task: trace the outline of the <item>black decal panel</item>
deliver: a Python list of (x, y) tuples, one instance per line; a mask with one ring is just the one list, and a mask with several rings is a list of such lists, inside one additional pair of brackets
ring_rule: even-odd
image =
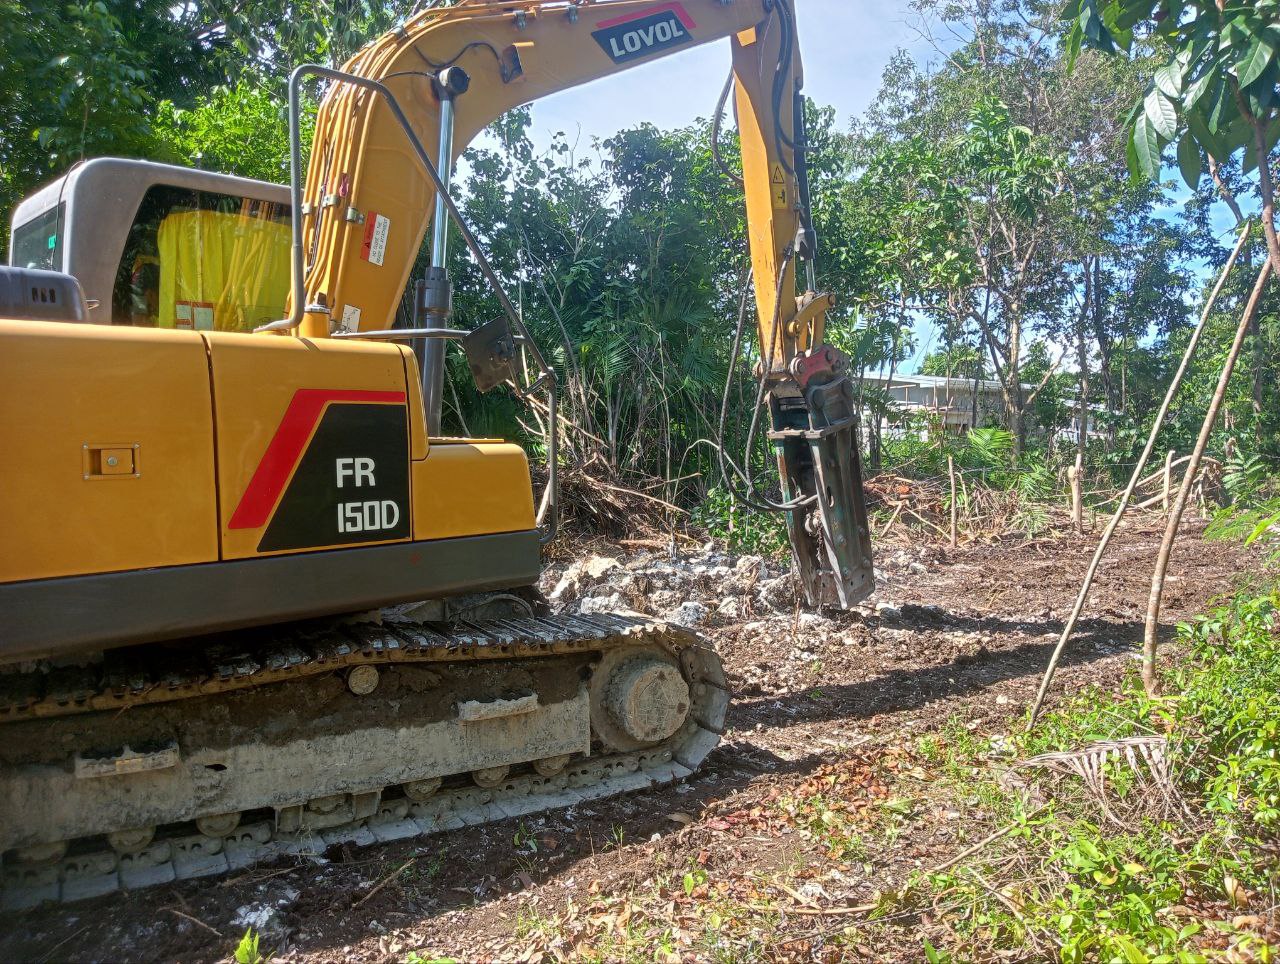
[(678, 5), (673, 4), (648, 15), (644, 15), (619, 23), (612, 23), (594, 31), (592, 35), (615, 64), (623, 64), (692, 42), (692, 37), (687, 26), (689, 22), (687, 16), (682, 17)]
[(331, 403), (322, 418), (258, 546), (258, 552), (267, 552), (397, 540), (410, 537), (409, 457), (406, 407), (400, 405)]

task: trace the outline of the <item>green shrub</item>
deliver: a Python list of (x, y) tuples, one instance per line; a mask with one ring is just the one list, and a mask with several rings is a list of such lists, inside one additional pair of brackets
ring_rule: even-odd
[(760, 512), (742, 505), (723, 489), (714, 487), (693, 512), (691, 522), (711, 536), (724, 542), (731, 552), (777, 557), (787, 551), (788, 544), (784, 519), (779, 515)]
[(1275, 836), (1280, 830), (1280, 639), (1277, 616), (1280, 598), (1274, 585), (1267, 593), (1241, 595), (1193, 623), (1180, 626), (1180, 635), (1190, 646), (1197, 668), (1183, 675), (1181, 691), (1173, 703), (1171, 722), (1180, 736), (1190, 770), (1189, 775), (1201, 789), (1205, 808), (1223, 821), (1225, 832), (1247, 834), (1253, 829)]
[(1122, 828), (1072, 776), (1054, 785), (1045, 805), (1031, 814), (1015, 787), (993, 782), (978, 796), (998, 823), (1015, 824), (999, 849), (930, 878), (935, 895), (959, 901), (966, 910), (952, 924), (968, 945), (933, 951), (930, 960), (970, 959), (965, 951), (981, 947), (1043, 954), (1050, 945), (1062, 961), (1180, 962), (1209, 960), (1199, 935), (1218, 932), (1233, 948), (1227, 959), (1270, 961), (1273, 950), (1236, 917), (1263, 913), (1280, 869), (1280, 702), (1280, 590), (1273, 584), (1244, 590), (1178, 631), (1185, 648), (1163, 698), (1147, 699), (1136, 673), (1129, 674), (1119, 694), (1097, 687), (1081, 692), (1044, 717), (1033, 732), (1011, 734), (1006, 749), (1022, 760), (1045, 752), (1080, 751), (1098, 742), (1154, 733), (1167, 734), (1169, 767), (1183, 801), (1163, 808), (1160, 793), (1118, 756), (1103, 765), (1110, 806), (1125, 815)]

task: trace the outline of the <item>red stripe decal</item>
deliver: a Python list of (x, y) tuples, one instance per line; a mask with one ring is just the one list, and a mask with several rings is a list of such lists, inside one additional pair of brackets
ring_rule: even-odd
[(626, 14), (610, 20), (598, 23), (595, 29), (603, 29), (613, 27), (668, 11), (673, 11), (687, 29), (695, 29), (697, 25), (680, 2), (671, 2), (647, 8), (631, 14)]
[(283, 417), (229, 523), (229, 529), (258, 529), (265, 525), (278, 501), (288, 479), (301, 457), (326, 406), (331, 403), (405, 404), (407, 396), (402, 392), (390, 392), (347, 390), (299, 389), (294, 395)]

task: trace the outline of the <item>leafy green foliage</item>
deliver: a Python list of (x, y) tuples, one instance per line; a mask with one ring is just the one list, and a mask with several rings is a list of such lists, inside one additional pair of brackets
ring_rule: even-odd
[(1169, 58), (1155, 71), (1148, 91), (1134, 109), (1129, 159), (1133, 174), (1158, 179), (1166, 146), (1177, 141), (1179, 167), (1189, 187), (1196, 188), (1201, 174), (1200, 151), (1221, 162), (1241, 151), (1246, 171), (1265, 162), (1280, 135), (1276, 109), (1280, 43), (1279, 4), (1274, 0), (1222, 5), (1211, 0), (1171, 4), (1165, 0), (1072, 0), (1062, 14), (1070, 23), (1065, 44), (1074, 56), (1084, 46), (1110, 53), (1131, 50), (1137, 42), (1157, 42)]
[[(1171, 765), (1188, 810), (1178, 817), (1151, 805), (1159, 794), (1116, 760), (1105, 764), (1108, 792), (1133, 815), (1124, 830), (1102, 817), (1096, 800), (1067, 782), (1056, 784), (1042, 807), (1029, 813), (1022, 797), (1004, 782), (990, 784), (977, 795), (1010, 832), (991, 850), (930, 878), (934, 893), (963, 908), (952, 916), (967, 960), (975, 950), (1052, 949), (1062, 961), (1195, 961), (1226, 940), (1241, 959), (1269, 959), (1260, 940), (1232, 922), (1242, 907), (1264, 903), (1278, 866), (1274, 846), (1280, 824), (1280, 724), (1273, 709), (1280, 668), (1276, 589), (1270, 585), (1242, 592), (1179, 631), (1189, 653), (1168, 690), (1178, 695), (1152, 702), (1134, 674), (1119, 694), (1092, 687), (1043, 717), (1034, 731), (1010, 734), (1005, 748), (1022, 758), (1045, 752), (1077, 751), (1098, 741), (1167, 732)], [(974, 776), (987, 770), (991, 746), (945, 734), (951, 760), (945, 771), (959, 792), (973, 793)], [(1227, 919), (1210, 923), (1183, 908), (1194, 901), (1205, 902)], [(945, 961), (950, 947), (936, 952)]]
[(6, 134), (0, 141), (0, 218), (7, 222), (10, 207), (31, 187), (82, 158), (100, 153), (145, 154), (152, 148), (146, 114), (158, 91), (178, 90), (159, 75), (160, 68), (186, 67), (199, 74), (201, 69), (163, 15), (154, 31), (144, 24), (163, 5), (156, 3), (55, 2), (42, 0), (26, 3), (0, 1), (0, 74), (7, 80), (0, 88), (0, 111), (4, 113)]
[[(172, 154), (176, 161), (188, 165), (278, 183), (287, 183), (289, 154), (287, 115), (278, 97), (268, 87), (248, 79), (243, 79), (235, 85), (215, 87), (193, 107), (183, 108), (170, 101), (160, 102), (152, 123), (155, 136)], [(306, 116), (304, 139), (309, 140), (314, 121), (313, 103)]]
[(1192, 778), (1200, 787), (1207, 810), (1217, 818), (1224, 832), (1250, 841), (1260, 833), (1280, 837), (1280, 720), (1275, 711), (1275, 695), (1280, 689), (1280, 592), (1274, 586), (1265, 592), (1241, 594), (1196, 622), (1180, 627), (1180, 634), (1206, 672), (1184, 673), (1178, 701), (1170, 715), (1175, 723), (1197, 734), (1199, 738), (1185, 740), (1182, 747)]
[(987, 379), (987, 374), (985, 362), (979, 349), (972, 345), (956, 345), (950, 348), (930, 353), (921, 361), (919, 369), (920, 374), (953, 378), (974, 379)]
[(393, 26), (403, 8), (370, 0), (250, 0), (233, 4), (195, 0), (179, 4), (156, 0), (0, 0), (0, 110), (5, 118), (5, 136), (0, 139), (0, 221), (7, 223), (12, 206), (32, 189), (85, 158), (112, 154), (191, 163), (201, 154), (200, 163), (279, 181), (283, 122), (267, 123), (280, 112), (287, 73), (297, 63), (320, 60), (338, 66), (368, 41)]
[(260, 935), (249, 927), (239, 941), (232, 957), (237, 964), (265, 964), (267, 958), (260, 953)]
[(786, 553), (788, 545), (785, 524), (780, 517), (759, 513), (738, 503), (723, 488), (714, 487), (693, 511), (692, 522), (713, 537), (722, 540), (732, 552), (776, 557)]
[(904, 420), (898, 437), (886, 442), (886, 466), (897, 473), (919, 477), (942, 477), (947, 474), (948, 456), (952, 458), (958, 471), (978, 483), (994, 489), (1017, 491), (1029, 501), (1050, 501), (1057, 498), (1061, 489), (1056, 474), (1043, 458), (1043, 453), (1035, 452), (1014, 459), (1014, 436), (1009, 430), (993, 427), (976, 428), (959, 435), (942, 432), (925, 420)]

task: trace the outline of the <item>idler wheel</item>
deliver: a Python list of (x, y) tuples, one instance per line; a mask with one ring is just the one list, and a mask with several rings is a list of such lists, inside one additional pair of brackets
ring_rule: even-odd
[(440, 788), (442, 784), (442, 777), (433, 777), (404, 784), (403, 789), (407, 798), (414, 803), (424, 803), (432, 797)]
[(353, 667), (348, 672), (346, 678), (347, 685), (351, 692), (358, 696), (366, 696), (371, 694), (378, 686), (380, 679), (379, 670), (374, 666), (366, 664)]
[[(666, 660), (648, 656), (636, 656), (621, 663), (609, 673), (603, 694), (603, 708), (607, 714), (610, 732), (601, 733), (607, 740), (623, 750), (635, 749), (667, 740), (680, 730), (688, 716), (691, 703), (689, 687), (677, 666)], [(601, 721), (596, 720), (599, 730)]]
[(554, 776), (562, 772), (571, 760), (571, 754), (564, 754), (538, 760), (533, 763), (534, 771), (544, 777)]

